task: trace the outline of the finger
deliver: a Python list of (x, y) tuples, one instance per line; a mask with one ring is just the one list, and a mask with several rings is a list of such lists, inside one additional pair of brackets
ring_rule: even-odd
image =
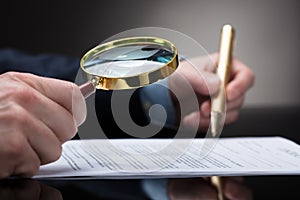
[(11, 157), (8, 157), (5, 151), (6, 151), (6, 148), (4, 143), (3, 145), (0, 141), (1, 146), (0, 159), (1, 166), (0, 164), (0, 180), (4, 178), (6, 178), (13, 174), (14, 168), (13, 158), (12, 160)]
[[(226, 112), (227, 112), (239, 109), (241, 108), (244, 102), (246, 96), (242, 95), (241, 96), (231, 101), (227, 101), (226, 104)], [(202, 115), (206, 118), (210, 117), (211, 115), (211, 102), (209, 99), (201, 104), (200, 110)]]
[(186, 126), (194, 128), (203, 129), (208, 128), (210, 123), (210, 118), (204, 117), (205, 116), (201, 115), (201, 112), (193, 112), (183, 118), (183, 122)]
[(42, 122), (38, 119), (34, 117), (28, 117), (28, 122), (26, 128), (23, 129), (25, 133), (32, 148), (38, 156), (41, 164), (46, 164), (55, 161), (60, 157), (62, 150), (62, 143), (56, 135)]
[(232, 111), (228, 111), (226, 114), (225, 120), (225, 124), (230, 124), (236, 121), (237, 121), (239, 115), (239, 111), (238, 110), (234, 110)]
[(48, 128), (52, 130), (52, 131), (55, 135), (62, 143), (70, 139), (76, 134), (77, 130), (77, 125), (71, 113), (55, 102), (46, 98), (38, 93), (36, 93), (37, 98), (35, 106), (30, 108), (29, 109), (33, 116), (38, 116), (37, 118), (41, 120), (44, 124), (48, 126)]
[[(35, 89), (41, 92), (46, 96), (62, 106), (68, 110), (72, 113), (76, 123), (77, 123), (77, 126), (81, 125), (85, 120), (87, 111), (86, 110), (86, 106), (85, 99), (81, 92), (79, 87), (76, 85), (70, 82), (63, 81), (55, 79), (37, 77), (40, 79), (44, 79), (40, 82), (44, 82), (40, 87)], [(52, 89), (48, 89), (50, 84)]]
[(201, 104), (200, 111), (203, 116), (203, 117), (208, 118), (211, 116), (211, 102), (212, 101), (208, 100), (206, 101)]
[[(85, 100), (83, 96), (80, 91), (79, 87), (73, 83), (56, 79), (36, 76), (32, 74), (22, 73), (17, 73), (13, 72), (8, 75), (13, 79), (16, 79), (20, 81), (24, 82), (39, 92), (73, 113), (75, 120), (79, 126), (85, 119), (86, 115), (86, 107)], [(76, 106), (77, 112), (73, 112), (73, 105)]]
[(216, 94), (219, 90), (220, 84), (220, 80), (218, 76), (216, 74), (204, 71), (199, 73), (201, 74), (197, 76), (199, 77), (191, 78), (191, 82), (192, 86), (197, 93), (199, 95), (203, 95), (208, 96)]
[(231, 101), (228, 101), (226, 105), (226, 112), (227, 112), (239, 109), (241, 108), (244, 102), (245, 97), (246, 96), (242, 95), (237, 98)]
[(227, 92), (227, 98), (228, 100), (232, 100), (236, 98), (245, 93), (247, 89), (248, 89), (253, 85), (254, 81), (254, 75), (252, 71), (244, 64), (236, 59), (233, 59), (231, 73), (231, 81), (228, 83), (226, 88)]
[[(188, 115), (187, 115), (183, 118), (183, 122), (186, 126), (194, 128), (198, 128), (200, 130), (206, 130), (210, 125), (210, 117), (205, 116), (200, 112), (193, 112)], [(239, 114), (238, 110), (234, 110), (226, 113), (225, 120), (225, 124), (230, 124), (234, 122), (238, 119)]]
[(220, 80), (218, 76), (214, 73), (210, 72), (200, 69), (192, 63), (186, 62), (182, 64), (181, 64), (179, 68), (175, 73), (173, 77), (174, 81), (175, 82), (180, 85), (182, 85), (178, 83), (185, 82), (187, 82), (196, 92), (203, 95), (207, 95), (214, 94), (219, 90)]
[(220, 80), (219, 80), (218, 76), (212, 73), (210, 73), (202, 71), (202, 72), (195, 70), (187, 70), (189, 71), (182, 72), (178, 71), (178, 73), (173, 76), (173, 82), (174, 82), (181, 87), (179, 89), (183, 90), (182, 89), (191, 87), (197, 93), (195, 94), (199, 94), (207, 96), (211, 94), (215, 94), (219, 89)]
[(40, 161), (38, 156), (34, 151), (31, 146), (27, 142), (23, 142), (22, 145), (23, 150), (24, 154), (20, 157), (19, 155), (19, 159), (18, 162), (17, 162), (14, 170), (13, 175), (24, 177), (31, 177), (36, 174), (40, 166)]
[[(5, 131), (0, 134), (0, 143), (1, 147), (0, 156), (0, 178), (4, 178), (13, 175), (17, 172), (16, 166), (20, 166), (24, 162), (24, 158), (29, 160), (25, 162), (32, 163), (38, 163), (34, 166), (39, 168), (39, 159), (32, 150), (27, 140), (26, 136), (21, 133), (18, 129), (16, 121), (12, 121), (12, 114), (5, 119), (1, 122), (8, 125), (8, 127), (1, 127), (1, 129)], [(32, 156), (28, 156), (29, 153)]]
[[(33, 116), (35, 116), (39, 120), (46, 124), (52, 131), (60, 140), (62, 143), (71, 138), (72, 138), (77, 131), (77, 126), (71, 113), (71, 112), (66, 109), (60, 105), (40, 93), (34, 89), (30, 87), (18, 84), (18, 88), (15, 89), (15, 93), (13, 97), (12, 97), (15, 104), (11, 109), (13, 113), (14, 110), (17, 119), (22, 122), (22, 118), (26, 119), (26, 114), (28, 111)], [(21, 116), (19, 113), (25, 114), (25, 116)], [(19, 128), (22, 129), (22, 127)]]
[[(2, 146), (3, 152), (7, 155), (13, 154), (14, 157), (17, 157), (14, 160), (22, 156), (27, 151), (24, 151), (24, 145), (28, 143), (28, 141), (35, 153), (39, 158), (40, 162), (43, 164), (56, 160), (60, 156), (61, 152), (61, 143), (58, 138), (39, 118), (35, 117), (22, 107), (18, 105), (14, 105), (9, 109), (9, 113), (6, 114), (6, 121), (3, 122), (14, 129), (5, 131), (11, 135), (2, 134), (2, 140), (7, 142)], [(12, 159), (7, 158), (9, 163)], [(6, 139), (3, 137), (7, 137)]]
[[(239, 111), (237, 110), (233, 110), (231, 111), (227, 111), (225, 116), (225, 120), (224, 124), (230, 124), (236, 121), (237, 121), (239, 115)], [(200, 113), (201, 120), (199, 121), (199, 125), (200, 129), (207, 128), (208, 128), (210, 124), (210, 119), (212, 118), (204, 116), (201, 114)]]
[(218, 58), (218, 53), (212, 53), (214, 54), (210, 54), (207, 56), (201, 56), (195, 57), (188, 59), (184, 60), (194, 66), (197, 69), (202, 70), (200, 71), (215, 72), (216, 70)]

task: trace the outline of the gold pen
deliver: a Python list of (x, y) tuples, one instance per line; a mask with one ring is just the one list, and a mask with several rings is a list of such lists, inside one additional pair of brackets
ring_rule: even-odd
[[(210, 125), (212, 137), (218, 137), (221, 132), (223, 127), (223, 123), (225, 119), (226, 105), (226, 96), (225, 87), (228, 81), (230, 68), (231, 64), (233, 47), (234, 35), (234, 30), (231, 25), (225, 24), (222, 29), (220, 43), (219, 52), (219, 56), (217, 70), (216, 72), (219, 77), (221, 81), (221, 86), (219, 91), (217, 95), (212, 99), (211, 110), (211, 123)], [(216, 176), (211, 177), (211, 182), (217, 187), (219, 200), (225, 200), (223, 192), (223, 186), (221, 178), (222, 177)]]

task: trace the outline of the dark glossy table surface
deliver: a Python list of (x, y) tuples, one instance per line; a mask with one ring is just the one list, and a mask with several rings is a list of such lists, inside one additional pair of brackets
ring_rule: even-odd
[[(153, 199), (155, 196), (160, 199), (164, 198), (158, 194), (161, 193), (166, 194), (168, 180), (95, 180), (42, 180), (23, 179), (19, 180), (4, 180), (0, 181), (0, 200), (13, 199), (74, 199)], [(222, 137), (241, 136), (255, 136), (259, 135), (266, 136), (280, 135), (290, 139), (300, 144), (300, 133), (298, 124), (300, 123), (300, 108), (284, 107), (280, 108), (252, 108), (242, 109), (240, 117), (237, 123), (224, 128)], [(254, 176), (244, 177), (244, 181), (241, 183), (245, 189), (245, 197), (239, 199), (255, 199), (300, 199), (300, 176), (289, 175), (291, 176)], [(207, 188), (206, 181), (199, 177), (199, 181), (192, 179), (183, 179), (175, 181), (171, 188), (175, 191), (173, 198), (177, 195), (179, 199), (189, 199), (194, 195), (199, 197), (199, 199), (207, 199), (203, 194), (211, 192)], [(184, 197), (185, 193), (191, 196)]]
[[(31, 179), (27, 180), (10, 180), (0, 181), (0, 200), (10, 200), (14, 199), (18, 200), (53, 199), (51, 200), (70, 199), (128, 199), (132, 200), (137, 199), (152, 199), (160, 193), (161, 191), (152, 190), (153, 195), (143, 189), (143, 180), (80, 180), (40, 181)], [(299, 191), (300, 181), (300, 176), (263, 176), (255, 177), (244, 177), (244, 187), (247, 187), (247, 194), (242, 194), (240, 199), (300, 199)], [(208, 192), (203, 184), (198, 185), (194, 184), (190, 187), (186, 187), (187, 184), (191, 184), (189, 179), (182, 179), (178, 187), (183, 187), (184, 194), (178, 195), (178, 199), (189, 199), (192, 197), (197, 197), (200, 199), (207, 199), (202, 193)], [(157, 184), (163, 188), (156, 190), (166, 190), (165, 185)], [(198, 189), (199, 195), (194, 191)], [(153, 180), (154, 184), (158, 180)], [(185, 194), (190, 196), (185, 198)], [(252, 196), (248, 196), (250, 192)], [(159, 197), (158, 197), (158, 199), (164, 199)]]

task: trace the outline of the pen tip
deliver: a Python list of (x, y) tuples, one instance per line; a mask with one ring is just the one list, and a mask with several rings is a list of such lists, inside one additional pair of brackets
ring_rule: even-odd
[(210, 132), (213, 138), (214, 137), (219, 137), (221, 133), (223, 126), (225, 118), (224, 114), (217, 112), (212, 112), (211, 115), (211, 121)]

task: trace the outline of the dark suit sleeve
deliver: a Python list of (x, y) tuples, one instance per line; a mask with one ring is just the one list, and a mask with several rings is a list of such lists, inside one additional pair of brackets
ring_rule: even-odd
[(79, 59), (74, 58), (70, 58), (65, 56), (54, 54), (46, 54), (30, 55), (23, 52), (11, 49), (0, 49), (0, 74), (10, 71), (25, 72), (47, 77), (55, 78), (74, 82), (79, 66)]

